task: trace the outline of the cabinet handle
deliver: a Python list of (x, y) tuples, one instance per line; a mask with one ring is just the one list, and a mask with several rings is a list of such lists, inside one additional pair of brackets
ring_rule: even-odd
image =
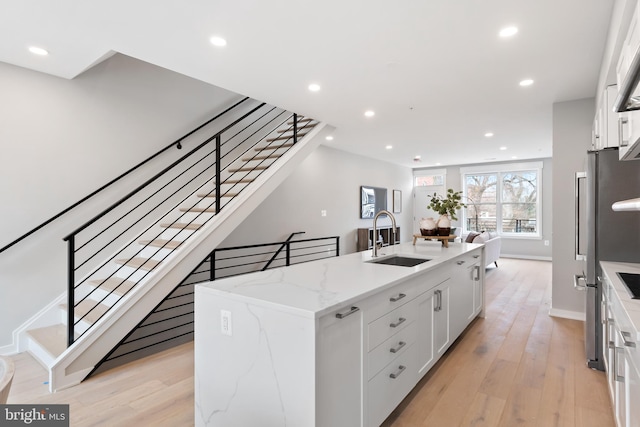
[(480, 257), (480, 255), (473, 255), (473, 259), (474, 258), (476, 259)]
[(480, 267), (478, 266), (474, 266), (474, 270), (475, 276), (473, 278), (474, 281), (479, 281), (480, 277)]
[(400, 365), (399, 366), (397, 371), (390, 374), (390, 378), (395, 379), (399, 377), (406, 368), (406, 366)]
[(390, 299), (391, 302), (396, 302), (405, 297), (406, 297), (406, 294), (400, 293), (399, 292), (398, 296), (392, 297)]
[(624, 383), (625, 379), (624, 375), (619, 375), (618, 370), (619, 363), (618, 362), (618, 350), (623, 350), (623, 348), (619, 347), (614, 347), (614, 364), (615, 362), (614, 368), (614, 372), (615, 380), (618, 382)]
[(354, 306), (350, 308), (350, 310), (344, 313), (336, 313), (336, 318), (341, 319), (342, 319), (360, 310), (359, 309), (359, 308)]
[(631, 334), (629, 332), (621, 331), (620, 330), (620, 335), (623, 341), (625, 347), (629, 347), (634, 348), (636, 347), (636, 343), (633, 341), (626, 340), (628, 339), (626, 338), (631, 338)]
[(406, 344), (406, 342), (400, 341), (398, 344), (398, 346), (394, 348), (391, 348), (390, 351), (392, 353), (396, 353), (402, 349)]
[(624, 116), (620, 116), (618, 119), (618, 139), (619, 145), (620, 147), (624, 147), (628, 146), (628, 140), (624, 140), (623, 133), (623, 126), (628, 123), (628, 119)]
[(458, 264), (456, 265), (462, 265), (467, 261), (462, 260), (460, 261), (455, 262)]
[(392, 328), (396, 328), (397, 327), (406, 321), (406, 318), (400, 317), (396, 323), (390, 323), (390, 325), (388, 325)]
[(435, 292), (434, 290), (434, 296), (436, 299), (434, 310), (435, 311), (437, 312), (441, 310), (441, 292), (440, 290), (436, 290)]

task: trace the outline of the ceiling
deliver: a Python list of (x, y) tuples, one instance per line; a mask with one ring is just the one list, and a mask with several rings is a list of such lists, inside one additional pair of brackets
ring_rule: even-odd
[[(111, 0), (107, 2), (80, 0), (0, 0), (0, 61), (71, 79), (115, 52), (125, 54), (247, 96), (322, 120), (335, 127), (334, 140), (324, 145), (410, 167), (418, 167), (551, 157), (552, 103), (595, 96), (613, 1), (591, 0), (402, 0), (394, 2), (375, 0), (272, 0), (188, 0)], [(511, 38), (498, 37), (499, 30), (513, 24), (520, 30)], [(213, 46), (209, 39), (216, 34), (228, 40), (224, 48)], [(47, 56), (32, 55), (26, 48), (36, 45), (49, 51)], [(533, 86), (521, 87), (518, 83), (527, 77), (534, 80)], [(318, 93), (307, 90), (312, 82), (322, 86)], [(375, 110), (375, 117), (364, 117), (365, 110)]]

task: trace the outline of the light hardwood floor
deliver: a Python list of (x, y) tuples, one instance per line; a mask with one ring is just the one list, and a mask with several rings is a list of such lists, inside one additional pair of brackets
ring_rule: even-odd
[[(443, 427), (466, 426), (539, 426), (609, 427), (614, 425), (604, 374), (587, 368), (584, 359), (583, 326), (581, 322), (549, 317), (551, 266), (549, 262), (500, 259), (498, 268), (489, 267), (486, 274), (487, 296), (486, 319), (477, 319), (384, 423), (384, 427), (433, 426)], [(193, 344), (189, 343), (92, 377), (76, 387), (53, 394), (48, 394), (45, 370), (27, 354), (15, 355), (16, 372), (8, 403), (70, 403), (71, 426), (193, 426), (194, 385), (193, 380)]]

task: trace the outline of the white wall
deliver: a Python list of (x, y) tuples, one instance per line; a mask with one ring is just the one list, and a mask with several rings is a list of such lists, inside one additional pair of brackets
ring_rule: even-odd
[[(356, 228), (373, 226), (372, 220), (359, 219), (360, 203), (360, 185), (388, 188), (388, 211), (392, 206), (392, 190), (402, 190), (402, 212), (395, 214), (397, 224), (401, 229), (401, 238), (402, 242), (411, 241), (412, 232), (412, 173), (411, 169), (329, 148), (321, 145), (316, 151), (309, 156), (283, 184), (245, 220), (243, 224), (223, 242), (222, 247), (281, 241), (285, 240), (292, 232), (306, 231), (299, 239), (333, 236), (341, 236), (341, 254), (356, 252)], [(380, 217), (378, 224), (390, 224), (390, 220)], [(327, 210), (327, 217), (321, 217), (321, 210)]]
[(586, 162), (586, 152), (590, 148), (592, 123), (595, 112), (595, 99), (585, 99), (553, 104), (553, 229), (554, 243), (552, 252), (553, 258), (552, 287), (552, 303), (551, 314), (572, 318), (583, 318), (585, 310), (585, 294), (573, 289), (573, 275), (582, 273), (583, 263), (575, 261), (574, 250), (575, 223), (574, 192), (574, 180), (575, 172), (585, 170)]
[[(552, 235), (552, 226), (553, 222), (552, 213), (552, 190), (553, 186), (552, 175), (552, 159), (546, 158), (544, 159), (535, 159), (543, 162), (542, 179), (542, 229), (540, 238), (524, 238), (512, 237), (502, 238), (501, 245), (501, 254), (506, 257), (512, 257), (530, 259), (538, 259), (551, 260), (553, 242)], [(450, 166), (446, 167), (446, 187), (458, 191), (462, 191), (462, 179), (460, 169), (462, 167), (471, 167), (474, 165), (463, 165), (461, 166)], [(491, 163), (483, 163), (482, 166), (496, 164), (509, 164), (506, 162), (495, 162)], [(453, 222), (455, 226), (459, 226), (460, 221)], [(549, 246), (544, 245), (545, 240), (549, 241)], [(517, 162), (527, 162), (527, 160), (520, 160)], [(427, 168), (420, 170), (430, 170)]]
[[(241, 96), (122, 55), (116, 55), (73, 80), (66, 80), (0, 63), (0, 178), (0, 199), (2, 203), (0, 227), (0, 248), (172, 142), (231, 104)], [(66, 290), (66, 247), (62, 238), (79, 225), (78, 219), (86, 219), (98, 212), (94, 207), (105, 205), (123, 194), (123, 190), (114, 190), (71, 215), (0, 254), (0, 348), (11, 343), (11, 332), (44, 306)], [(138, 176), (130, 183), (139, 183), (142, 177)], [(187, 150), (175, 150), (175, 154), (182, 154)]]

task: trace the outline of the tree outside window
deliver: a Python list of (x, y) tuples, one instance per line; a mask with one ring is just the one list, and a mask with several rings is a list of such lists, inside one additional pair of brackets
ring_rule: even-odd
[(496, 231), (502, 234), (516, 233), (521, 234), (538, 235), (540, 225), (538, 219), (539, 208), (538, 183), (538, 170), (467, 174), (464, 177), (465, 192), (467, 208), (465, 212), (465, 231)]

